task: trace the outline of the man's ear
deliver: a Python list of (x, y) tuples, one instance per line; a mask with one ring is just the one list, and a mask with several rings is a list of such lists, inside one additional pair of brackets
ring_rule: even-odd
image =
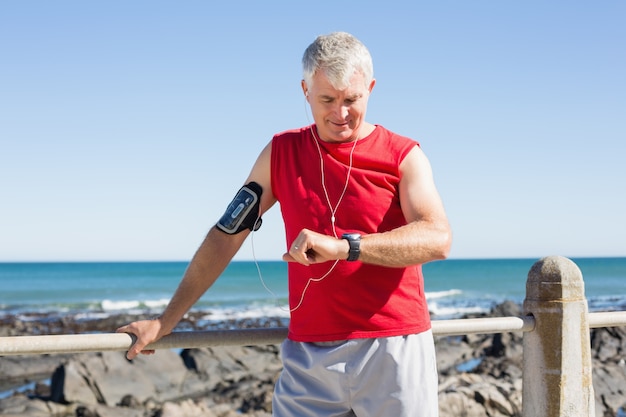
[(308, 102), (309, 93), (308, 92), (308, 88), (306, 84), (305, 80), (301, 80), (301, 87), (304, 94)]
[(376, 83), (376, 79), (372, 79), (368, 88), (369, 93), (370, 95)]

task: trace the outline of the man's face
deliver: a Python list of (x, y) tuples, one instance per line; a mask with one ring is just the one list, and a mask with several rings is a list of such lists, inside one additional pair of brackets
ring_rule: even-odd
[(314, 120), (321, 140), (329, 142), (347, 142), (361, 138), (360, 133), (364, 123), (369, 95), (375, 83), (373, 79), (370, 84), (366, 85), (363, 75), (357, 72), (351, 77), (348, 87), (339, 90), (332, 86), (323, 71), (318, 71), (313, 78), (312, 85), (307, 87), (303, 80), (303, 90), (308, 93), (307, 99), (310, 105)]

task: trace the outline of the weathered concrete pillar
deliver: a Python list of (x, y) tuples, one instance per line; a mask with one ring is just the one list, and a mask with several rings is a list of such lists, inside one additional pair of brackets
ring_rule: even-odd
[(587, 303), (584, 294), (584, 284), (581, 271), (574, 262), (564, 257), (554, 256), (541, 259), (533, 265), (528, 275), (524, 305), (524, 313), (535, 317), (535, 327), (533, 331), (524, 333), (523, 350), (524, 359), (523, 380), (523, 417), (554, 417), (558, 416), (577, 417), (594, 417), (595, 413)]

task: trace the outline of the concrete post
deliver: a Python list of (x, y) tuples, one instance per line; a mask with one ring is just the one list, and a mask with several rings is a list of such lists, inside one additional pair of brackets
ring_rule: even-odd
[(541, 259), (533, 265), (528, 275), (524, 305), (524, 313), (535, 317), (535, 330), (524, 333), (523, 350), (524, 359), (523, 380), (523, 417), (594, 417), (595, 413), (587, 303), (584, 294), (584, 284), (581, 271), (574, 262), (564, 257), (554, 256)]

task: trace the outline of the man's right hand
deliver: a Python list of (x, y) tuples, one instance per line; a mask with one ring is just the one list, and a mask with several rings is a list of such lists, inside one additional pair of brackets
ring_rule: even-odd
[(135, 342), (128, 351), (126, 355), (127, 359), (130, 360), (134, 359), (139, 353), (147, 355), (154, 354), (155, 350), (147, 350), (143, 348), (159, 339), (164, 335), (161, 333), (162, 325), (159, 317), (154, 319), (137, 321), (121, 327), (116, 330), (117, 333), (128, 333), (136, 336)]

